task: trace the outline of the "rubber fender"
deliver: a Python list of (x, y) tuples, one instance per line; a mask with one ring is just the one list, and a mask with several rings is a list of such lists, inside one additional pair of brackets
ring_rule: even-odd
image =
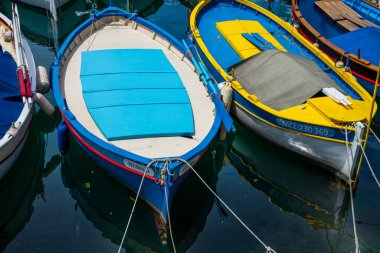
[(33, 99), (38, 105), (46, 115), (50, 116), (54, 114), (55, 110), (54, 106), (40, 93), (39, 94), (38, 92), (33, 95)]
[(65, 122), (63, 121), (62, 120), (58, 126), (57, 131), (58, 143), (58, 147), (61, 153), (65, 154), (69, 149), (69, 129)]
[(51, 87), (49, 77), (46, 68), (42, 66), (38, 66), (37, 69), (37, 92), (44, 94), (48, 93)]

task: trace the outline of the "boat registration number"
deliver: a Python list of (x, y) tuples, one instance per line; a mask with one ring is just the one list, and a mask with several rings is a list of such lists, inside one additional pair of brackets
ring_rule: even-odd
[(321, 127), (305, 124), (300, 123), (288, 120), (277, 118), (276, 120), (276, 124), (282, 127), (286, 128), (305, 133), (315, 135), (326, 137), (332, 137), (336, 134), (335, 133), (334, 131), (328, 128)]
[[(146, 166), (143, 165), (135, 162), (128, 159), (124, 159), (123, 162), (125, 166), (131, 169), (141, 173), (144, 173)], [(153, 169), (149, 167), (146, 173), (146, 174), (152, 177), (156, 176), (155, 175), (155, 173)]]

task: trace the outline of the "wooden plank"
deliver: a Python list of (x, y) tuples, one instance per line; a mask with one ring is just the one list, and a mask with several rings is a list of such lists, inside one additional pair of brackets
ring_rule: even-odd
[(353, 31), (358, 29), (361, 27), (359, 27), (350, 21), (348, 20), (341, 20), (336, 22), (338, 26), (339, 26), (344, 29), (348, 31)]
[(337, 23), (340, 27), (348, 31), (352, 31), (368, 26), (376, 26), (376, 25), (365, 19), (341, 1), (337, 0), (320, 0), (315, 2), (315, 6), (318, 8), (333, 21)]
[(344, 3), (340, 1), (339, 1), (336, 6), (337, 9), (338, 7), (341, 13), (349, 15), (359, 19), (363, 19), (363, 17), (356, 12)]
[(315, 4), (324, 14), (328, 16), (331, 20), (336, 21), (344, 19), (345, 18), (341, 16), (338, 10), (333, 7), (333, 2), (320, 1), (316, 1)]

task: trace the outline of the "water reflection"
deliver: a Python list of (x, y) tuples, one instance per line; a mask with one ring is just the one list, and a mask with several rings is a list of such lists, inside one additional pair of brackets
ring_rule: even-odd
[(238, 125), (239, 135), (233, 140), (231, 149), (227, 156), (231, 162), (237, 169), (240, 175), (254, 187), (267, 195), (270, 201), (282, 210), (286, 212), (293, 213), (301, 217), (315, 230), (331, 228), (340, 229), (345, 222), (349, 205), (349, 193), (344, 184), (336, 181), (323, 171), (317, 167), (313, 167), (309, 163), (302, 161), (300, 157), (289, 153), (265, 141)]
[[(57, 49), (64, 40), (70, 33), (74, 29), (85, 20), (89, 17), (86, 15), (78, 16), (74, 13), (77, 11), (85, 11), (90, 9), (91, 5), (85, 0), (73, 0), (57, 9), (58, 22), (54, 21), (48, 11), (40, 8), (35, 7), (19, 2), (18, 6), (23, 34), (30, 40), (41, 45), (51, 48)], [(134, 1), (114, 0), (113, 5), (120, 8), (131, 11), (137, 10), (140, 16), (145, 17), (156, 12), (159, 7), (163, 4), (163, 0), (142, 0)], [(12, 0), (0, 0), (0, 12), (1, 12), (9, 17), (11, 16), (11, 4)], [(97, 9), (101, 10), (109, 6), (109, 0), (97, 0)]]
[(16, 236), (23, 228), (29, 220), (34, 210), (33, 203), (37, 195), (43, 198), (43, 190), (42, 177), (44, 161), (45, 147), (45, 142), (43, 134), (39, 130), (36, 123), (34, 121), (31, 126), (25, 146), (20, 155), (22, 159), (18, 159), (7, 175), (0, 181), (0, 253), (4, 250), (9, 242), (13, 240)]
[[(135, 194), (106, 173), (86, 155), (75, 141), (71, 138), (71, 146), (68, 154), (64, 156), (62, 168), (62, 179), (64, 184), (70, 191), (72, 197), (76, 200), (77, 204), (88, 220), (92, 222), (95, 228), (102, 232), (102, 236), (119, 245), (134, 202)], [(215, 199), (211, 194), (194, 175), (190, 175), (188, 179), (178, 193), (173, 202), (171, 215), (174, 240), (178, 252), (184, 252), (194, 241), (198, 234), (202, 230)], [(124, 247), (127, 252), (171, 252), (171, 244), (169, 240), (169, 230), (160, 223), (157, 214), (143, 201), (139, 200), (137, 204), (125, 242)], [(221, 166), (224, 154), (223, 146), (214, 145), (205, 155), (197, 168), (204, 179), (215, 189), (218, 169), (217, 165)]]

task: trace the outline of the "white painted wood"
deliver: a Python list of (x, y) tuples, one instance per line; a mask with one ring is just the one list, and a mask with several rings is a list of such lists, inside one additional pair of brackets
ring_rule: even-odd
[[(0, 179), (8, 171), (13, 164), (17, 157), (26, 138), (32, 118), (34, 110), (34, 103), (31, 104), (25, 103), (20, 115), (14, 124), (18, 130), (16, 135), (5, 134), (5, 136), (1, 136), (0, 143), (0, 162), (2, 162), (0, 165)], [(32, 90), (34, 92), (36, 88), (36, 70), (33, 56), (30, 48), (25, 38), (22, 38), (22, 42), (24, 47), (24, 53), (31, 80)], [(3, 32), (9, 31), (11, 26), (11, 21), (7, 17), (0, 13), (0, 34), (3, 34)], [(0, 35), (0, 43), (3, 49), (9, 52), (14, 58), (16, 57), (15, 48), (13, 42), (5, 42), (3, 38)]]

